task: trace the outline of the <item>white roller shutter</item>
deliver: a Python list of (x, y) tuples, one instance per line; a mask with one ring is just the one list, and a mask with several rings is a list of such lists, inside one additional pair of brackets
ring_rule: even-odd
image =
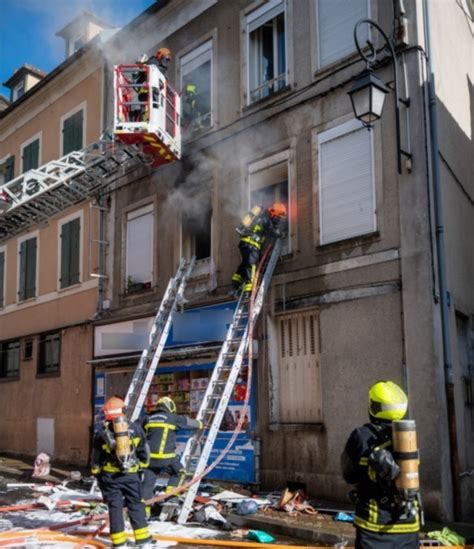
[(326, 244), (369, 233), (376, 231), (375, 196), (374, 171), (373, 164), (373, 132), (369, 132), (356, 121), (352, 121), (346, 124), (322, 133), (318, 135), (319, 149), (319, 195), (320, 217), (320, 244)]
[(127, 225), (127, 281), (130, 276), (134, 283), (141, 282), (151, 282), (152, 278), (153, 252), (153, 221), (152, 206), (149, 206), (128, 214)]
[[(342, 58), (355, 51), (355, 45), (353, 36), (354, 26), (361, 19), (369, 18), (369, 0), (315, 0), (317, 5), (318, 57), (319, 63), (319, 67), (323, 67), (332, 63)], [(363, 25), (358, 32), (361, 45), (365, 43), (367, 36), (368, 29), (367, 25)]]

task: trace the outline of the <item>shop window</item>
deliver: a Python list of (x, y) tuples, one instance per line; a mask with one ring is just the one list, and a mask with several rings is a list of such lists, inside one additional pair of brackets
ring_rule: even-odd
[(126, 241), (126, 288), (129, 293), (138, 291), (152, 287), (151, 286), (153, 275), (153, 206), (151, 204), (133, 211), (127, 214)]
[[(264, 208), (268, 208), (275, 202), (283, 202), (287, 207), (287, 211), (290, 212), (290, 189), (289, 184), (288, 161), (286, 160), (272, 164), (272, 159), (269, 159), (265, 166), (265, 161), (254, 164), (249, 167), (250, 193), (250, 206), (259, 205)], [(288, 236), (283, 240), (282, 256), (291, 252), (291, 216), (288, 214)], [(274, 158), (277, 159), (279, 155)]]
[(84, 145), (83, 143), (84, 133), (84, 113), (82, 108), (74, 114), (63, 120), (62, 135), (63, 133), (63, 150), (62, 154), (65, 155), (73, 151), (82, 149)]
[(277, 320), (278, 332), (278, 383), (279, 391), (278, 400), (279, 406), (278, 415), (280, 424), (297, 424), (318, 423), (322, 421), (322, 401), (319, 332), (319, 313), (314, 311), (279, 316)]
[(20, 373), (20, 344), (19, 340), (0, 343), (0, 378), (18, 378)]
[(320, 225), (320, 244), (326, 244), (374, 232), (376, 228), (376, 215), (373, 140), (373, 132), (369, 132), (354, 120), (318, 134), (319, 167), (319, 203)]
[(61, 247), (60, 284), (60, 289), (79, 283), (80, 279), (80, 218), (78, 217), (61, 225), (61, 231), (60, 235)]
[(212, 57), (212, 40), (209, 40), (189, 53), (180, 58), (180, 66), (182, 97), (182, 116), (183, 128), (191, 132), (199, 131), (211, 127), (212, 123), (212, 80), (213, 76)]
[(0, 250), (0, 308), (4, 307), (5, 291), (5, 252), (4, 250)]
[(191, 213), (183, 212), (182, 219), (182, 229), (183, 255), (189, 258), (194, 255), (197, 260), (203, 260), (209, 258), (211, 255), (212, 231), (212, 208), (208, 205), (198, 212)]
[(19, 301), (23, 301), (35, 297), (36, 293), (37, 254), (37, 238), (33, 237), (22, 241), (20, 244), (19, 287)]
[(252, 103), (269, 96), (287, 85), (286, 21), (285, 6), (285, 0), (270, 0), (246, 16), (246, 24), (248, 63), (248, 103)]
[(55, 373), (60, 371), (60, 365), (61, 337), (60, 333), (54, 333), (50, 334), (44, 334), (39, 337), (39, 351), (38, 374)]
[(22, 148), (22, 174), (29, 170), (38, 168), (39, 164), (40, 140), (39, 138), (31, 142), (27, 145)]
[[(359, 20), (368, 18), (370, 16), (369, 9), (369, 4), (370, 0), (337, 0), (314, 0), (316, 3), (318, 66), (323, 67), (332, 63), (356, 51), (353, 34), (355, 25)], [(361, 45), (366, 42), (368, 35), (368, 25), (362, 25), (358, 32)]]

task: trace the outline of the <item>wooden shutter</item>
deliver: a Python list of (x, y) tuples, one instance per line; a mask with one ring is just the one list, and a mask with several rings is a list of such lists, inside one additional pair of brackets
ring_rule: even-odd
[(0, 307), (4, 307), (4, 292), (5, 294), (4, 286), (5, 264), (5, 252), (0, 252)]
[(60, 287), (64, 288), (70, 285), (70, 263), (69, 259), (70, 241), (70, 223), (66, 223), (62, 225), (60, 239), (61, 237), (61, 260), (60, 283)]
[[(369, 17), (369, 0), (317, 0), (318, 41), (319, 67), (323, 67), (332, 63), (342, 58), (355, 51), (355, 46), (353, 32), (355, 24), (361, 19)], [(367, 25), (363, 25), (358, 32), (361, 44), (365, 43), (367, 36)]]
[(376, 228), (375, 203), (375, 188), (373, 168), (373, 132), (369, 132), (364, 128), (360, 127), (358, 122), (351, 121), (347, 124), (324, 132), (318, 136), (319, 142), (319, 174), (320, 238), (320, 244), (326, 244), (373, 232)]
[(5, 183), (13, 179), (14, 179), (14, 164), (15, 158), (14, 156), (10, 156), (6, 159), (5, 166), (5, 172), (4, 181)]
[(279, 418), (281, 423), (314, 423), (322, 421), (321, 382), (319, 332), (319, 314), (316, 310), (302, 313), (294, 313), (278, 317), (279, 331), (279, 385), (280, 389), (279, 402)]
[(82, 148), (83, 138), (83, 111), (81, 110), (76, 113), (65, 120), (63, 124), (63, 156), (71, 152)]
[(35, 296), (36, 290), (36, 262), (37, 238), (32, 238), (27, 240), (26, 252), (27, 256), (26, 261), (25, 292), (26, 297), (24, 298), (28, 299)]
[(83, 111), (82, 109), (76, 113), (73, 117), (74, 121), (73, 123), (74, 127), (74, 150), (79, 150), (83, 148)]
[(38, 168), (39, 164), (39, 139), (38, 139), (26, 146), (23, 150), (23, 174), (29, 170)]
[(70, 227), (69, 259), (69, 281), (70, 285), (79, 283), (80, 267), (80, 220), (81, 219), (77, 218), (68, 223)]
[(26, 299), (26, 279), (27, 257), (27, 252), (26, 254), (27, 246), (27, 241), (23, 241), (20, 245), (20, 262), (19, 285), (19, 300), (21, 301)]

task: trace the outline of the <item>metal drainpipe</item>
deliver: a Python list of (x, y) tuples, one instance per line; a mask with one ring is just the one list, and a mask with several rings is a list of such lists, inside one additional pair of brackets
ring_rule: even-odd
[(435, 80), (432, 60), (433, 50), (431, 40), (431, 11), (430, 0), (423, 0), (424, 20), (424, 25), (428, 57), (427, 63), (428, 67), (428, 78), (427, 82), (429, 102), (430, 135), (434, 203), (434, 213), (436, 229), (437, 262), (440, 296), (441, 317), (445, 384), (450, 450), (451, 480), (452, 485), (454, 516), (455, 520), (459, 520), (461, 515), (461, 503), (459, 479), (460, 474), (456, 423), (452, 358), (450, 333), (448, 291), (447, 287), (446, 264), (441, 186), (439, 155), (438, 126), (437, 113), (437, 100), (435, 88)]

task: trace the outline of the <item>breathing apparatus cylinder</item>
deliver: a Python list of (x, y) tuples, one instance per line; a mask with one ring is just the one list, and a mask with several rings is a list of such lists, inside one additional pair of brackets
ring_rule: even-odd
[(239, 226), (236, 230), (239, 234), (243, 234), (250, 229), (252, 225), (258, 216), (262, 213), (263, 209), (261, 206), (257, 205), (252, 207), (252, 208), (243, 218)]
[(133, 449), (131, 440), (129, 434), (128, 423), (125, 415), (120, 415), (113, 419), (113, 425), (114, 437), (116, 442), (115, 453), (117, 458), (125, 470), (130, 466), (133, 455)]
[(414, 420), (401, 420), (392, 422), (392, 429), (394, 456), (396, 461), (400, 468), (400, 472), (395, 481), (395, 485), (398, 490), (409, 498), (415, 497), (419, 491), (419, 455), (417, 446), (416, 425)]

